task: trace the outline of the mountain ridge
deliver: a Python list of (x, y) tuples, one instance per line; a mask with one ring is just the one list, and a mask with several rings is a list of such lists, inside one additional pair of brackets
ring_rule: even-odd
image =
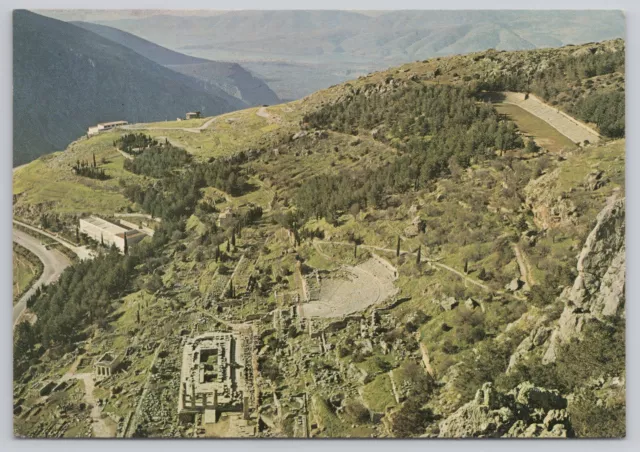
[(105, 38), (122, 45), (159, 64), (175, 71), (198, 79), (216, 86), (230, 95), (238, 98), (249, 106), (265, 104), (274, 104), (279, 102), (277, 95), (261, 80), (237, 63), (216, 61), (191, 56), (168, 49), (134, 35), (118, 29), (88, 22), (74, 21), (72, 24), (97, 34)]
[(165, 68), (127, 48), (79, 27), (24, 10), (15, 10), (13, 17), (14, 43), (13, 53), (14, 71), (14, 165), (24, 163), (40, 155), (62, 149), (85, 132), (87, 127), (98, 122), (123, 119), (134, 122), (182, 117), (186, 111), (199, 110), (210, 116), (244, 107), (244, 103), (220, 89), (203, 81)]

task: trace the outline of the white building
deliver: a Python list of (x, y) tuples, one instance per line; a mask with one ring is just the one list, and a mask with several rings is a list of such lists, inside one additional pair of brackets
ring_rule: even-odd
[(126, 237), (128, 246), (134, 245), (147, 236), (147, 235), (136, 229), (129, 229), (117, 224), (112, 223), (96, 216), (91, 216), (79, 220), (79, 231), (85, 234), (100, 243), (104, 243), (105, 246), (115, 245), (121, 252), (124, 252), (125, 246), (125, 235)]
[(121, 126), (129, 124), (127, 121), (119, 120), (121, 121), (116, 121), (103, 123), (99, 123), (95, 126), (88, 128), (87, 135), (92, 136), (101, 133), (101, 132), (110, 130)]

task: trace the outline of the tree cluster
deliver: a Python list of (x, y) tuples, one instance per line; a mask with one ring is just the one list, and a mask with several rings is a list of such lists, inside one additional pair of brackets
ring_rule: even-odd
[(575, 112), (580, 119), (597, 124), (601, 133), (607, 136), (616, 138), (625, 136), (625, 92), (607, 92), (593, 95), (580, 100), (576, 105)]
[(124, 169), (139, 175), (143, 175), (155, 178), (160, 178), (165, 177), (175, 170), (183, 167), (191, 162), (191, 155), (182, 149), (164, 145), (162, 146), (151, 146), (137, 154), (135, 158), (130, 160), (128, 159), (124, 161)]
[[(605, 92), (590, 89), (593, 85), (591, 78), (616, 73), (625, 74), (625, 58), (624, 51), (606, 52), (587, 53), (579, 56), (570, 55), (552, 60), (545, 68), (534, 73), (528, 73), (523, 69), (491, 76), (477, 84), (478, 90), (497, 91), (518, 91), (534, 93), (546, 101), (559, 104), (569, 112), (584, 120), (596, 123), (602, 134), (612, 137), (624, 137), (624, 91), (611, 91)], [(585, 87), (587, 94), (581, 94)]]
[(200, 189), (207, 187), (214, 187), (233, 195), (239, 195), (247, 189), (247, 183), (245, 177), (240, 174), (241, 170), (238, 164), (219, 160), (208, 163), (196, 163), (191, 165), (183, 172), (166, 177), (149, 186), (131, 185), (125, 187), (125, 195), (132, 201), (142, 206), (144, 210), (155, 216), (175, 220), (192, 214), (201, 196)]
[[(464, 169), (479, 159), (493, 158), (497, 151), (524, 147), (524, 143), (513, 122), (502, 120), (490, 105), (477, 102), (474, 90), (444, 85), (413, 86), (388, 94), (362, 92), (344, 101), (329, 105), (305, 116), (304, 122), (312, 127), (327, 128), (347, 133), (354, 133), (378, 129), (374, 136), (404, 152), (388, 166), (376, 170), (319, 176), (302, 185), (295, 196), (295, 204), (305, 217), (324, 217), (331, 221), (356, 203), (361, 207), (382, 207), (386, 195), (424, 187), (436, 178), (448, 173), (451, 160)], [(378, 130), (386, 130), (384, 137)]]
[(94, 154), (92, 163), (85, 161), (77, 160), (75, 164), (72, 168), (75, 174), (81, 176), (99, 180), (106, 180), (110, 178), (105, 172), (104, 168), (98, 168), (95, 160), (95, 156)]
[[(123, 135), (113, 143), (116, 148), (125, 152), (133, 154), (144, 150), (150, 147), (158, 146), (159, 142), (150, 136), (140, 133), (137, 134), (133, 133)], [(167, 139), (164, 144), (168, 144)]]

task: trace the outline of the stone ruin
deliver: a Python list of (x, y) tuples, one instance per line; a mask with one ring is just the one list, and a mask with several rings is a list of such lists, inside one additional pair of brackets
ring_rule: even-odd
[(121, 356), (112, 352), (106, 352), (94, 363), (93, 368), (94, 376), (96, 380), (100, 380), (109, 377), (116, 371), (122, 360)]
[(252, 374), (250, 359), (250, 346), (241, 335), (229, 332), (210, 332), (187, 340), (184, 347), (183, 354), (178, 403), (178, 415), (181, 422), (193, 422), (198, 414), (202, 415), (203, 424), (216, 423), (220, 412), (242, 412), (245, 420), (249, 419), (250, 393), (249, 387)]

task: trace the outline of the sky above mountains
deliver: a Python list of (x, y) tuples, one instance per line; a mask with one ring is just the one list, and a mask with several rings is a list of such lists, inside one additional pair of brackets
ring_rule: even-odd
[(37, 12), (62, 20), (92, 22), (116, 28), (187, 55), (221, 61), (238, 62), (264, 80), (283, 100), (298, 98), (317, 90), (367, 73), (404, 63), (438, 56), (472, 52), (494, 48), (500, 50), (516, 50), (561, 46), (624, 37), (625, 31), (624, 15), (621, 11), (479, 10), (362, 11), (316, 10), (242, 10), (230, 11), (196, 10), (42, 10)]

